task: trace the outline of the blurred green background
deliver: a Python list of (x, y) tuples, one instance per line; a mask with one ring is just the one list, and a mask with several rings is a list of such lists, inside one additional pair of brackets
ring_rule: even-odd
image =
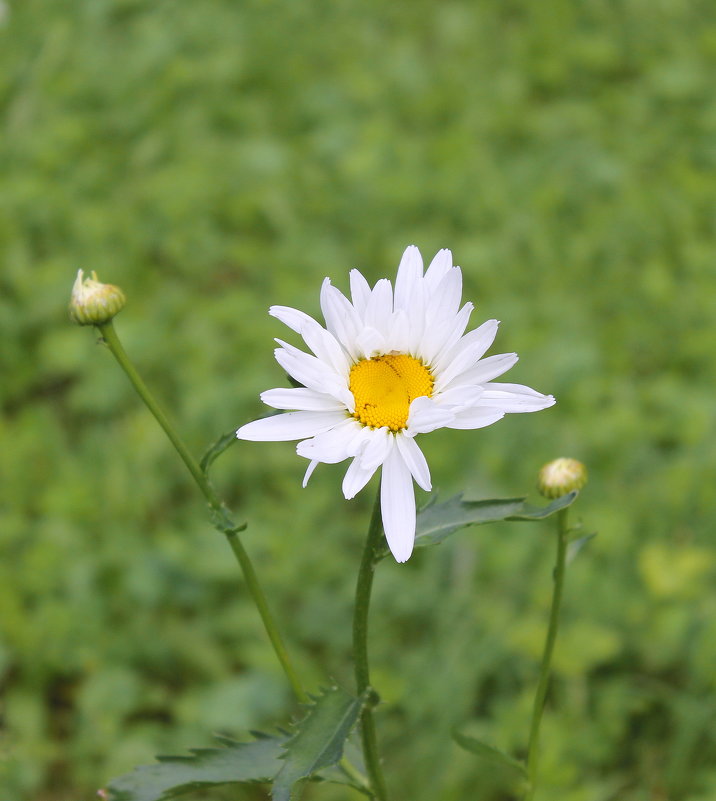
[[(600, 535), (572, 566), (543, 737), (541, 801), (708, 801), (716, 798), (716, 547), (712, 540), (716, 478), (714, 375), (716, 280), (716, 6), (695, 0), (364, 2), (104, 0), (4, 0), (0, 9), (0, 452), (0, 787), (6, 800), (90, 800), (107, 779), (162, 754), (211, 743), (212, 731), (234, 734), (287, 721), (294, 705), (224, 541), (208, 524), (201, 498), (158, 428), (92, 331), (70, 325), (65, 307), (78, 266), (124, 288), (130, 300), (116, 323), (123, 343), (197, 454), (220, 434), (262, 414), (259, 391), (286, 383), (272, 356), (272, 338), (286, 333), (265, 311), (274, 302), (319, 314), (318, 289), (324, 275), (345, 291), (349, 267), (359, 267), (371, 281), (393, 274), (404, 246), (415, 242), (427, 258), (449, 246), (465, 274), (465, 298), (476, 302), (473, 324), (494, 316), (504, 322), (493, 352), (518, 351), (523, 358), (508, 378), (556, 395), (558, 405), (537, 415), (516, 415), (480, 432), (443, 431), (421, 439), (442, 497), (462, 489), (473, 498), (531, 493), (540, 464), (563, 454), (584, 460), (592, 478), (573, 514)], [(489, 776), (448, 738), (456, 723), (522, 755), (550, 595), (551, 527), (505, 524), (467, 531), (401, 566), (386, 560), (377, 576), (372, 621), (373, 679), (385, 700), (376, 719), (393, 798), (420, 801), (473, 799)], [(350, 600), (373, 492), (346, 503), (339, 494), (343, 468), (321, 466), (306, 491), (299, 486), (305, 465), (289, 443), (240, 443), (216, 463), (215, 482), (249, 527), (244, 537), (309, 687), (333, 678), (350, 687)], [(305, 792), (314, 801), (353, 799), (349, 790), (319, 785)], [(261, 787), (250, 793), (213, 792), (206, 799), (265, 798)]]

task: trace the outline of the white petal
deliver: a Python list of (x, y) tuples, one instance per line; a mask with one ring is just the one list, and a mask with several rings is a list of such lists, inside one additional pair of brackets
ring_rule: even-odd
[(410, 319), (407, 312), (403, 309), (399, 309), (393, 315), (391, 330), (387, 339), (390, 344), (391, 351), (397, 351), (403, 353), (414, 351), (415, 339), (412, 334)]
[(327, 394), (318, 392), (307, 388), (278, 388), (265, 391), (260, 395), (262, 401), (267, 405), (277, 409), (309, 411), (328, 411), (346, 408), (339, 400)]
[(363, 428), (356, 420), (349, 417), (328, 431), (298, 443), (296, 450), (299, 455), (305, 458), (325, 463), (338, 463), (348, 458), (352, 455), (347, 448), (355, 437), (357, 432)]
[(454, 416), (453, 412), (448, 409), (438, 406), (432, 399), (422, 396), (415, 399), (410, 405), (407, 428), (406, 432), (408, 436), (414, 436), (419, 433), (428, 433), (438, 428), (448, 426)]
[(460, 268), (451, 268), (434, 290), (427, 296), (425, 315), (428, 325), (434, 324), (443, 320), (452, 320), (457, 314), (462, 293), (462, 274)]
[(450, 250), (446, 249), (441, 249), (433, 259), (425, 274), (424, 284), (426, 295), (434, 291), (437, 286), (452, 266), (452, 254)]
[(350, 270), (350, 283), (352, 303), (361, 319), (364, 315), (366, 307), (370, 298), (371, 292), (369, 285), (365, 278), (357, 269)]
[(381, 428), (371, 431), (370, 435), (366, 436), (365, 443), (359, 455), (360, 463), (363, 468), (367, 470), (373, 471), (384, 462), (393, 444), (393, 437), (386, 426)]
[(342, 402), (349, 411), (354, 411), (354, 401), (353, 396), (348, 387), (347, 377), (337, 374), (331, 367), (315, 357), (300, 350), (289, 344), (277, 339), (282, 347), (275, 350), (275, 357), (277, 361), (289, 375), (302, 385), (319, 393), (329, 394)]
[(415, 480), (421, 488), (427, 491), (431, 491), (431, 481), (429, 468), (424, 455), (415, 441), (412, 437), (400, 433), (394, 438), (403, 459)]
[(237, 432), (237, 438), (252, 441), (286, 441), (302, 439), (314, 436), (330, 429), (345, 420), (346, 415), (345, 411), (324, 412), (304, 411), (296, 411), (276, 415), (254, 421), (239, 428)]
[(381, 355), (387, 352), (387, 344), (385, 336), (375, 328), (369, 327), (365, 327), (360, 333), (356, 339), (356, 345), (359, 352), (363, 358), (370, 358), (377, 355)]
[(434, 402), (440, 406), (449, 407), (452, 412), (455, 413), (467, 408), (473, 407), (484, 393), (484, 388), (478, 385), (463, 386), (465, 385), (455, 386), (433, 396)]
[(349, 500), (353, 498), (368, 482), (377, 470), (377, 466), (369, 471), (362, 467), (358, 458), (355, 458), (351, 463), (344, 477), (342, 485), (342, 490), (345, 498)]
[(518, 361), (519, 357), (514, 353), (498, 354), (482, 359), (473, 367), (459, 375), (451, 384), (453, 386), (457, 384), (461, 385), (466, 384), (484, 384), (507, 371)]
[(337, 374), (347, 376), (349, 369), (349, 363), (344, 351), (334, 336), (315, 321), (310, 318), (301, 327), (300, 333), (306, 344), (319, 360), (331, 366)]
[(488, 426), (498, 421), (504, 417), (504, 413), (502, 410), (493, 408), (475, 408), (466, 410), (455, 415), (454, 419), (447, 427), (454, 429), (475, 429)]
[(476, 329), (463, 336), (449, 352), (440, 354), (435, 363), (434, 373), (436, 377), (435, 392), (445, 389), (452, 380), (473, 366), (484, 354), (494, 340), (499, 323), (495, 320), (489, 320)]
[(299, 310), (290, 307), (274, 305), (269, 308), (269, 314), (280, 320), (280, 321), (299, 334), (301, 333), (301, 327), (307, 322), (312, 322), (317, 324), (315, 320), (307, 314)]
[(315, 469), (319, 463), (317, 460), (312, 460), (309, 464), (304, 475), (302, 483), (302, 487), (305, 488), (309, 480)]
[(341, 292), (330, 284), (330, 280), (326, 278), (323, 283), (320, 296), (321, 308), (329, 331), (333, 334), (354, 360), (358, 358), (358, 352), (355, 342), (357, 336), (362, 327), (362, 321), (353, 306)]
[(455, 345), (463, 335), (474, 307), (472, 303), (468, 302), (462, 308), (454, 317), (444, 321), (437, 321), (425, 330), (420, 347), (420, 354), (427, 363), (431, 363), (443, 350), (447, 351)]
[(416, 526), (416, 516), (415, 499), (411, 474), (398, 448), (394, 446), (383, 466), (381, 484), (381, 506), (383, 526), (389, 547), (397, 562), (405, 562), (410, 556), (413, 549)]
[(386, 336), (389, 334), (392, 320), (393, 304), (393, 295), (391, 283), (386, 279), (380, 279), (376, 284), (372, 292), (366, 308), (364, 318), (366, 326), (370, 326)]
[(479, 402), (479, 406), (491, 406), (508, 413), (517, 413), (538, 411), (550, 407), (556, 402), (552, 395), (544, 395), (529, 387), (519, 384), (493, 383), (485, 384), (485, 391)]
[(415, 295), (422, 294), (423, 263), (419, 249), (411, 244), (404, 252), (398, 270), (395, 285), (395, 291), (394, 308), (406, 310), (410, 309), (416, 301)]

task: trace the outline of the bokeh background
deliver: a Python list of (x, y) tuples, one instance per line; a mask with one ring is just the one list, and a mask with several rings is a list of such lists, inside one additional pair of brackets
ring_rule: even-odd
[[(89, 800), (107, 780), (161, 754), (212, 743), (211, 733), (273, 727), (297, 712), (223, 538), (209, 527), (201, 498), (162, 434), (93, 332), (70, 325), (65, 307), (78, 266), (124, 288), (130, 300), (115, 324), (124, 344), (196, 453), (225, 432), (263, 413), (257, 393), (286, 382), (272, 355), (272, 338), (286, 333), (265, 311), (274, 302), (319, 314), (318, 289), (324, 275), (346, 290), (348, 268), (359, 267), (371, 281), (393, 275), (404, 246), (415, 242), (427, 258), (449, 246), (465, 274), (465, 296), (476, 303), (475, 324), (492, 316), (503, 321), (494, 352), (517, 351), (523, 357), (508, 378), (556, 394), (558, 405), (537, 415), (515, 415), (482, 432), (439, 432), (422, 439), (442, 498), (460, 490), (474, 498), (532, 493), (539, 465), (561, 454), (583, 459), (592, 475), (574, 514), (599, 535), (572, 565), (543, 738), (542, 801), (710, 801), (716, 798), (716, 548), (712, 540), (716, 478), (714, 371), (716, 283), (716, 6), (696, 0), (449, 0), (442, 2), (223, 0), (3, 0), (0, 9), (0, 688), (0, 783), (2, 799)], [(450, 742), (451, 727), (459, 725), (521, 755), (550, 596), (550, 526), (505, 524), (468, 530), (401, 566), (385, 561), (377, 578), (372, 621), (373, 679), (385, 700), (376, 718), (393, 798), (422, 801), (481, 798), (485, 769)], [(341, 468), (320, 467), (306, 491), (292, 445), (240, 443), (216, 463), (215, 483), (249, 526), (244, 537), (309, 687), (333, 678), (350, 687), (350, 600), (373, 493), (347, 503), (340, 496)], [(354, 798), (350, 790), (316, 785), (305, 798), (332, 801)], [(245, 793), (215, 791), (196, 798), (266, 798), (260, 787)]]

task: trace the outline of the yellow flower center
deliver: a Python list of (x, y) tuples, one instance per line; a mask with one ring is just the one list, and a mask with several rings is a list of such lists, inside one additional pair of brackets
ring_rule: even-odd
[(357, 362), (350, 370), (349, 387), (355, 399), (355, 411), (353, 416), (364, 425), (373, 428), (387, 427), (394, 432), (404, 429), (407, 425), (410, 403), (416, 398), (422, 396), (432, 397), (434, 380), (428, 368), (418, 360), (406, 354), (386, 354)]

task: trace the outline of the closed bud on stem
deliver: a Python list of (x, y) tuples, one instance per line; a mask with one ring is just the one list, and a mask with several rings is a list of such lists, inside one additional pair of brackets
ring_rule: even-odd
[(538, 490), (544, 497), (552, 499), (560, 497), (575, 490), (580, 490), (586, 485), (588, 478), (587, 469), (582, 463), (575, 459), (562, 457), (545, 464), (540, 470), (538, 478)]
[(110, 322), (117, 313), (122, 310), (126, 302), (125, 296), (121, 289), (114, 285), (101, 283), (97, 279), (96, 273), (92, 271), (90, 278), (83, 279), (83, 270), (79, 269), (72, 291), (69, 309), (71, 319), (80, 325), (101, 325)]

